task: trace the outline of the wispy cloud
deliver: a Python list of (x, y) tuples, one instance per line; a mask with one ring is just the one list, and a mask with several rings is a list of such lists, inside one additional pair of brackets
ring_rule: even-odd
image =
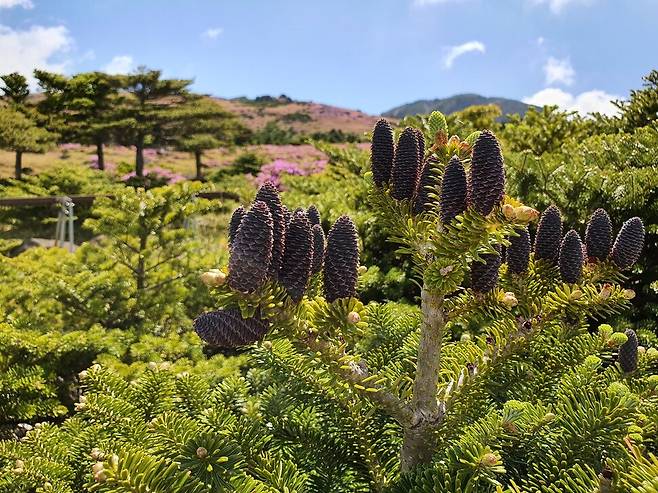
[(0, 73), (19, 72), (28, 78), (32, 87), (37, 87), (31, 73), (37, 68), (54, 72), (64, 72), (71, 61), (64, 56), (73, 46), (73, 39), (65, 26), (52, 26), (48, 27), (35, 25), (23, 30), (14, 29), (0, 24), (0, 69)]
[(570, 61), (568, 58), (560, 59), (549, 57), (543, 68), (545, 75), (546, 84), (550, 85), (554, 83), (560, 83), (568, 86), (574, 83), (575, 75), (575, 71), (572, 66)]
[(129, 55), (121, 55), (117, 56), (114, 56), (110, 62), (101, 69), (105, 72), (114, 75), (119, 74), (127, 74), (133, 69), (135, 65), (133, 57)]
[(209, 28), (202, 33), (202, 36), (209, 39), (215, 39), (219, 37), (223, 32), (223, 28)]
[(591, 4), (595, 0), (528, 0), (530, 4), (536, 5), (540, 5), (547, 4), (551, 12), (555, 14), (559, 14), (566, 8), (571, 5), (579, 4), (583, 5), (587, 5)]
[(479, 41), (471, 41), (458, 45), (444, 48), (445, 52), (443, 59), (443, 64), (446, 69), (450, 69), (453, 65), (456, 59), (467, 53), (474, 52), (485, 53), (486, 49), (485, 45)]
[(27, 9), (33, 9), (34, 5), (31, 0), (0, 0), (0, 9), (5, 8), (21, 7)]
[(592, 90), (580, 93), (575, 95), (557, 88), (546, 88), (530, 96), (523, 99), (525, 103), (539, 106), (550, 105), (557, 105), (561, 110), (576, 111), (585, 116), (590, 113), (597, 112), (607, 115), (617, 114), (618, 110), (610, 101), (620, 99), (619, 96), (613, 95), (600, 90)]

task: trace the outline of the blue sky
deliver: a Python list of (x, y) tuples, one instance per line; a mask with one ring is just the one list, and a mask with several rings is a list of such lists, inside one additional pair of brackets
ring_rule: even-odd
[(539, 104), (550, 103), (581, 111), (610, 111), (609, 98), (624, 97), (641, 83), (641, 77), (658, 66), (658, 0), (232, 0), (0, 0), (0, 74), (16, 70), (27, 74), (35, 67), (70, 73), (89, 70), (130, 71), (140, 64), (162, 69), (167, 76), (195, 78), (195, 90), (224, 97), (286, 94), (296, 99), (317, 101), (360, 110), (375, 114), (405, 102), (469, 92), (520, 99)]

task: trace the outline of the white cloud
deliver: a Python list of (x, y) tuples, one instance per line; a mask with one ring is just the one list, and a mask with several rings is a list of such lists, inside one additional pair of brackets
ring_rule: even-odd
[(568, 58), (562, 59), (557, 59), (553, 57), (549, 57), (543, 68), (545, 74), (546, 84), (550, 85), (554, 83), (561, 83), (569, 86), (574, 82), (575, 72)]
[(613, 95), (600, 90), (591, 90), (575, 95), (557, 88), (547, 88), (538, 92), (531, 96), (524, 98), (523, 102), (537, 106), (552, 105), (557, 105), (560, 109), (568, 111), (576, 111), (583, 115), (590, 113), (597, 112), (607, 115), (611, 115), (617, 113), (618, 109), (610, 101), (620, 99), (619, 96)]
[(587, 5), (592, 3), (594, 0), (529, 0), (530, 4), (538, 5), (547, 4), (552, 13), (557, 14), (561, 13), (564, 9), (570, 5), (575, 4)]
[(538, 37), (536, 41), (539, 46), (542, 46), (545, 42), (545, 38), (541, 36), (539, 37)]
[(71, 61), (61, 58), (73, 45), (73, 40), (65, 26), (57, 26), (47, 27), (35, 25), (25, 30), (15, 30), (9, 27), (0, 25), (0, 69), (0, 73), (18, 72), (27, 77), (33, 90), (36, 86), (35, 81), (32, 76), (33, 70), (37, 68), (54, 72), (64, 72)]
[(223, 32), (223, 28), (210, 28), (208, 29), (202, 33), (202, 36), (209, 39), (215, 39), (219, 37)]
[(459, 45), (445, 48), (445, 54), (443, 60), (444, 67), (447, 69), (451, 68), (456, 59), (465, 54), (471, 52), (476, 52), (485, 53), (486, 49), (485, 45), (479, 41), (470, 41)]
[(33, 9), (34, 5), (31, 0), (0, 0), (0, 9), (5, 8), (11, 8), (19, 6), (26, 9)]
[(108, 74), (126, 74), (130, 72), (133, 68), (135, 64), (132, 56), (126, 55), (121, 55), (117, 56), (114, 56), (110, 62), (101, 69)]

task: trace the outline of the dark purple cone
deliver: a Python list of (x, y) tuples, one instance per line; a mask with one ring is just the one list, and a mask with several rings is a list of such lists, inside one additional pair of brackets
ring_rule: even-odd
[(496, 205), (500, 203), (504, 196), (505, 180), (504, 163), (501, 149), (497, 139), (491, 131), (485, 130), (479, 136), (474, 144), (470, 169), (470, 199), (475, 210), (484, 215), (489, 214)]
[(425, 140), (423, 132), (420, 129), (414, 128), (416, 135), (418, 143), (418, 147), (419, 155), (418, 161), (422, 166), (422, 164), (425, 160)]
[(313, 275), (319, 273), (322, 269), (324, 261), (325, 243), (325, 237), (324, 232), (319, 224), (317, 224), (312, 226), (313, 240), (313, 258), (312, 267), (311, 271)]
[(286, 290), (293, 301), (298, 302), (301, 300), (305, 292), (310, 277), (313, 258), (313, 235), (311, 230), (311, 226), (305, 211), (294, 214), (286, 232), (285, 249), (281, 270), (279, 272), (279, 280)]
[(288, 225), (292, 217), (292, 212), (284, 205), (283, 204), (283, 209), (284, 221), (286, 225)]
[(585, 241), (586, 249), (588, 258), (598, 259), (602, 261), (607, 259), (611, 249), (612, 243), (612, 224), (609, 216), (604, 209), (599, 208), (591, 216), (586, 228)]
[(465, 170), (460, 160), (457, 156), (453, 156), (446, 167), (444, 173), (441, 187), (440, 202), (440, 214), (441, 220), (444, 224), (449, 222), (457, 216), (465, 211), (467, 207), (467, 197), (468, 193), (467, 178)]
[[(499, 271), (502, 261), (500, 253), (496, 254), (483, 254), (481, 256), (485, 263), (474, 261), (471, 265), (471, 288), (476, 292), (481, 293), (485, 293), (493, 289), (497, 284), (499, 275)], [(500, 252), (500, 247), (498, 246), (495, 248)]]
[(384, 119), (380, 119), (375, 125), (373, 130), (371, 146), (371, 166), (374, 183), (379, 187), (389, 182), (394, 158), (394, 142), (393, 131), (389, 123)]
[(321, 223), (320, 213), (319, 212), (315, 205), (311, 205), (307, 210), (307, 212), (308, 218), (311, 224), (311, 226), (316, 225)]
[(418, 159), (419, 153), (419, 147), (416, 133), (413, 128), (408, 127), (404, 129), (399, 138), (394, 159), (392, 170), (392, 183), (391, 196), (397, 200), (412, 199), (416, 189), (420, 164)]
[(194, 328), (199, 337), (205, 342), (210, 345), (222, 348), (234, 348), (249, 345), (263, 339), (267, 332), (269, 327), (269, 321), (254, 317), (243, 319), (238, 309), (222, 309), (217, 311), (207, 312), (202, 314), (194, 320)]
[(253, 292), (264, 284), (267, 278), (272, 256), (273, 230), (273, 223), (269, 208), (263, 201), (256, 201), (244, 216), (232, 246), (229, 262), (228, 284), (231, 288), (241, 292)]
[(358, 275), (359, 260), (358, 245), (358, 235), (355, 225), (348, 216), (341, 216), (334, 224), (328, 234), (324, 262), (324, 282), (325, 298), (330, 302), (343, 298), (355, 297)]
[(620, 346), (618, 353), (618, 361), (622, 369), (626, 373), (634, 372), (637, 368), (638, 356), (638, 340), (635, 332), (631, 329), (627, 329), (625, 333), (628, 338), (626, 342)]
[(527, 227), (517, 231), (520, 236), (513, 236), (509, 238), (510, 244), (506, 250), (506, 259), (509, 271), (516, 274), (521, 274), (525, 272), (528, 267), (531, 248), (530, 236)]
[(240, 206), (233, 213), (230, 220), (228, 235), (229, 245), (230, 247), (233, 243), (237, 234), (240, 224), (245, 214), (245, 210), (244, 207)]
[(534, 253), (535, 251), (535, 260), (544, 259), (556, 264), (559, 258), (560, 245), (562, 240), (562, 222), (560, 210), (554, 205), (550, 205), (542, 214), (538, 226), (535, 238)]
[(271, 182), (267, 180), (259, 189), (254, 200), (264, 202), (268, 207), (272, 216), (273, 226), (273, 235), (272, 258), (268, 275), (272, 278), (276, 278), (277, 273), (280, 268), (283, 256), (286, 228), (286, 224), (283, 206), (281, 202), (279, 192), (275, 185)]
[(419, 214), (432, 208), (431, 200), (429, 195), (436, 184), (436, 179), (433, 171), (434, 159), (429, 158), (424, 164), (421, 170), (417, 189), (415, 194), (413, 210), (414, 214)]
[(559, 256), (559, 267), (561, 276), (564, 282), (571, 283), (577, 283), (580, 279), (582, 272), (584, 260), (582, 243), (579, 234), (574, 230), (570, 230), (565, 236), (561, 244)]
[(633, 266), (640, 256), (643, 247), (645, 235), (645, 230), (642, 222), (639, 217), (633, 217), (625, 222), (618, 234), (614, 243), (611, 254), (611, 258), (620, 269), (628, 269)]

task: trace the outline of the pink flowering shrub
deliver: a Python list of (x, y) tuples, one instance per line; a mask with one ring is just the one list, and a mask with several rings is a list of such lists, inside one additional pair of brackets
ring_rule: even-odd
[(327, 164), (327, 159), (320, 159), (307, 163), (299, 163), (283, 160), (285, 159), (276, 159), (276, 160), (261, 167), (260, 171), (255, 178), (256, 183), (260, 185), (267, 181), (271, 181), (277, 188), (282, 189), (281, 179), (283, 175), (291, 175), (306, 176), (319, 173), (323, 171)]

